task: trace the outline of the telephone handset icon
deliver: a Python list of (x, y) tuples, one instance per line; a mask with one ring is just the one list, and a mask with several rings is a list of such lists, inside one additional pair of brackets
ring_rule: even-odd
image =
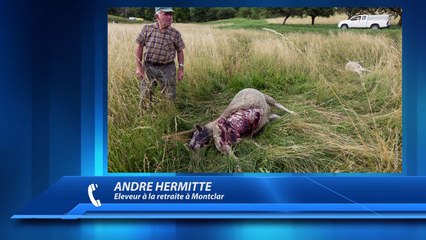
[(99, 199), (95, 199), (93, 193), (98, 187), (98, 185), (93, 183), (88, 186), (88, 195), (90, 200), (95, 207), (100, 207), (101, 205), (101, 203)]

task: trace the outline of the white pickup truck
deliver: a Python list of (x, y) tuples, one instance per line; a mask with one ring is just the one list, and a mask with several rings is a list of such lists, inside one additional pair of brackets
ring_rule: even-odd
[(377, 29), (386, 28), (390, 27), (390, 15), (356, 15), (347, 20), (341, 21), (338, 23), (338, 27), (342, 29), (355, 28), (364, 28)]

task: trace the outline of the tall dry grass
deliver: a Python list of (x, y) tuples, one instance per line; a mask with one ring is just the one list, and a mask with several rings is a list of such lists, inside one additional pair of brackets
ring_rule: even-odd
[[(283, 118), (268, 125), (256, 137), (245, 140), (234, 148), (244, 172), (401, 172), (402, 129), (401, 122), (402, 81), (401, 72), (401, 43), (380, 34), (371, 35), (366, 33), (342, 32), (325, 34), (303, 33), (289, 33), (282, 37), (267, 31), (219, 29), (210, 26), (189, 24), (175, 24), (185, 40), (185, 79), (178, 84), (178, 99), (176, 103), (170, 103), (159, 97), (151, 110), (145, 111), (139, 109), (139, 83), (135, 76), (134, 40), (142, 26), (110, 24), (108, 31), (108, 120), (109, 172), (225, 172), (233, 170), (237, 161), (223, 156), (211, 146), (196, 153), (189, 150), (186, 143), (178, 140), (163, 141), (162, 136), (189, 129), (196, 123), (207, 123), (220, 115), (235, 93), (246, 87), (256, 88), (272, 96), (287, 107), (297, 112), (297, 118), (275, 110)], [(347, 60), (357, 61), (373, 72), (362, 76), (343, 70)]]

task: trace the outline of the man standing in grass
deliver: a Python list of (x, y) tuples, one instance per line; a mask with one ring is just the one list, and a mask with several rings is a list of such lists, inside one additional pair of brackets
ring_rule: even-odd
[(155, 7), (155, 14), (158, 23), (150, 25), (145, 25), (136, 40), (137, 45), (136, 50), (136, 75), (141, 81), (141, 102), (142, 106), (146, 105), (152, 98), (153, 91), (158, 83), (161, 87), (161, 91), (167, 99), (174, 101), (176, 98), (176, 71), (175, 58), (177, 52), (177, 57), (179, 66), (177, 76), (178, 81), (182, 80), (184, 75), (184, 55), (183, 50), (185, 46), (180, 33), (175, 29), (171, 25), (173, 21), (173, 9), (170, 7)]

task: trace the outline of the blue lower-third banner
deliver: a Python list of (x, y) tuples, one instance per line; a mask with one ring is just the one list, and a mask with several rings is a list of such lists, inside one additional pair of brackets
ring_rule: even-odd
[(426, 218), (426, 177), (299, 177), (291, 176), (286, 177), (204, 176), (183, 176), (161, 177), (152, 176), (130, 177), (63, 177), (11, 218), (16, 219), (61, 219), (110, 218), (402, 218)]

